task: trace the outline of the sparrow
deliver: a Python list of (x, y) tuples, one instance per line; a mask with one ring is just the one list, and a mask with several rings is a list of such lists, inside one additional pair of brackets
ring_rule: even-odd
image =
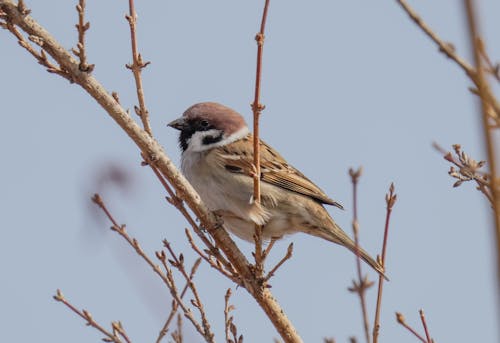
[[(355, 243), (334, 221), (323, 205), (330, 205), (343, 209), (341, 205), (327, 196), (323, 191), (298, 170), (291, 165), (273, 148), (261, 140), (260, 144), (261, 164), (261, 203), (255, 202), (253, 198), (253, 177), (255, 168), (253, 161), (253, 138), (243, 117), (235, 110), (214, 102), (202, 102), (189, 107), (181, 117), (167, 125), (180, 131), (179, 142), (182, 151), (181, 162), (182, 171), (209, 209), (221, 217), (225, 228), (246, 241), (253, 241), (255, 224), (262, 226), (263, 239), (277, 239), (292, 233), (303, 232), (343, 246), (356, 253)], [(359, 248), (360, 257), (376, 271), (385, 277), (384, 268), (364, 250)]]

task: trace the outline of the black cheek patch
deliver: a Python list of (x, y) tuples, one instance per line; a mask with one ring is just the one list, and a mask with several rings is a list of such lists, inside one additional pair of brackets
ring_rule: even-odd
[(203, 139), (202, 144), (204, 145), (208, 145), (216, 143), (221, 141), (223, 137), (223, 133), (221, 132), (216, 136), (205, 136)]

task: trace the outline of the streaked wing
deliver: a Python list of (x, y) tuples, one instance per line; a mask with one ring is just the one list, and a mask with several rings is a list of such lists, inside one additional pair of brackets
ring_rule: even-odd
[[(323, 191), (300, 172), (292, 166), (288, 164), (281, 155), (263, 141), (261, 141), (261, 181), (277, 186), (290, 191), (310, 197), (322, 203), (331, 205), (343, 208), (340, 204), (329, 198)], [(218, 158), (227, 170), (231, 172), (245, 175), (252, 177), (254, 168), (253, 165), (253, 136), (250, 134), (245, 138), (217, 149)]]

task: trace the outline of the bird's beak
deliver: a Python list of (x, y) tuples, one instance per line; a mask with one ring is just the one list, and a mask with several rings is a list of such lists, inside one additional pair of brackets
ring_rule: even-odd
[(186, 128), (186, 122), (184, 118), (183, 117), (179, 117), (181, 118), (176, 119), (166, 125), (168, 126), (178, 130), (184, 130), (182, 129)]

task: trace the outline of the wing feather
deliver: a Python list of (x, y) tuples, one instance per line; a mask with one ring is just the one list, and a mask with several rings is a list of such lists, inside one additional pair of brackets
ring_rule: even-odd
[[(332, 205), (340, 208), (344, 207), (330, 198), (317, 186), (298, 170), (287, 163), (283, 157), (265, 142), (260, 141), (261, 153), (261, 180), (269, 184), (312, 198), (321, 203)], [(218, 158), (226, 170), (233, 173), (243, 174), (251, 178), (254, 174), (253, 159), (253, 149), (247, 148), (252, 146), (253, 137), (251, 134), (242, 139), (217, 149)]]

